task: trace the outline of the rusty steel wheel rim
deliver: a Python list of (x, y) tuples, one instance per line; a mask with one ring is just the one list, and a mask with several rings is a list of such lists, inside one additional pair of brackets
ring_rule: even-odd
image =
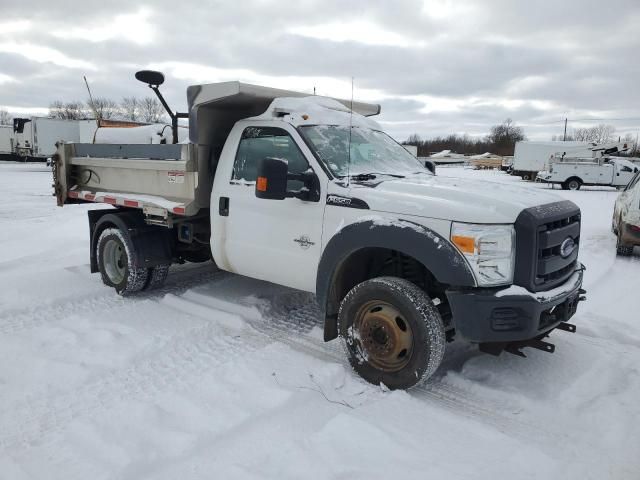
[(358, 311), (353, 324), (356, 331), (356, 339), (364, 359), (375, 368), (387, 372), (397, 372), (407, 365), (411, 357), (413, 346), (413, 334), (409, 323), (396, 307), (386, 302), (375, 300), (365, 303)]

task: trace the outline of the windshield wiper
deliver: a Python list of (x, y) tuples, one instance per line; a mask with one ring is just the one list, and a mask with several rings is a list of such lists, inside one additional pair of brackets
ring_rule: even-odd
[(364, 181), (376, 179), (379, 176), (388, 176), (396, 178), (405, 178), (404, 175), (385, 173), (375, 172), (371, 172), (367, 173), (361, 173), (349, 175), (344, 175), (337, 177), (341, 179), (348, 177), (352, 180), (357, 181)]

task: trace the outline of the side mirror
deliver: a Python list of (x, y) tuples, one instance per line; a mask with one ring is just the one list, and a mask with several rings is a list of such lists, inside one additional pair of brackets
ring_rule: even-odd
[(257, 198), (276, 200), (284, 200), (287, 196), (288, 164), (288, 160), (267, 157), (259, 160), (257, 167), (257, 178), (255, 188), (255, 194)]
[(436, 163), (430, 160), (425, 160), (425, 166), (431, 173), (435, 175), (436, 173)]
[(138, 80), (151, 86), (158, 86), (164, 83), (164, 76), (161, 72), (149, 70), (143, 70), (135, 73), (135, 78)]

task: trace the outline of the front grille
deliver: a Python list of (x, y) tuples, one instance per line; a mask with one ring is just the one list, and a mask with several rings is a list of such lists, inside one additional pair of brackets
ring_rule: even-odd
[[(545, 223), (538, 228), (538, 259), (535, 274), (535, 283), (539, 286), (553, 286), (559, 284), (571, 275), (575, 270), (577, 260), (580, 235), (580, 212), (571, 216)], [(561, 250), (562, 243), (569, 237), (575, 242), (575, 249), (566, 257), (562, 257)]]
[[(521, 213), (515, 223), (516, 235), (516, 264), (513, 282), (532, 291), (548, 290), (564, 282), (575, 271), (577, 264), (581, 217), (579, 208), (569, 200), (526, 209)], [(565, 258), (561, 253), (561, 247), (568, 238), (572, 239), (575, 244), (574, 250), (570, 253), (565, 250)]]

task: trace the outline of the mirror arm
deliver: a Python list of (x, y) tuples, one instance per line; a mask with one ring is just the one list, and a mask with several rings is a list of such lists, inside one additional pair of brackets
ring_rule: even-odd
[(189, 118), (188, 113), (180, 113), (178, 112), (174, 113), (171, 109), (161, 93), (158, 86), (152, 85), (148, 86), (153, 90), (168, 114), (171, 119), (172, 131), (172, 137), (173, 135), (172, 143), (177, 145), (178, 141), (178, 118)]

